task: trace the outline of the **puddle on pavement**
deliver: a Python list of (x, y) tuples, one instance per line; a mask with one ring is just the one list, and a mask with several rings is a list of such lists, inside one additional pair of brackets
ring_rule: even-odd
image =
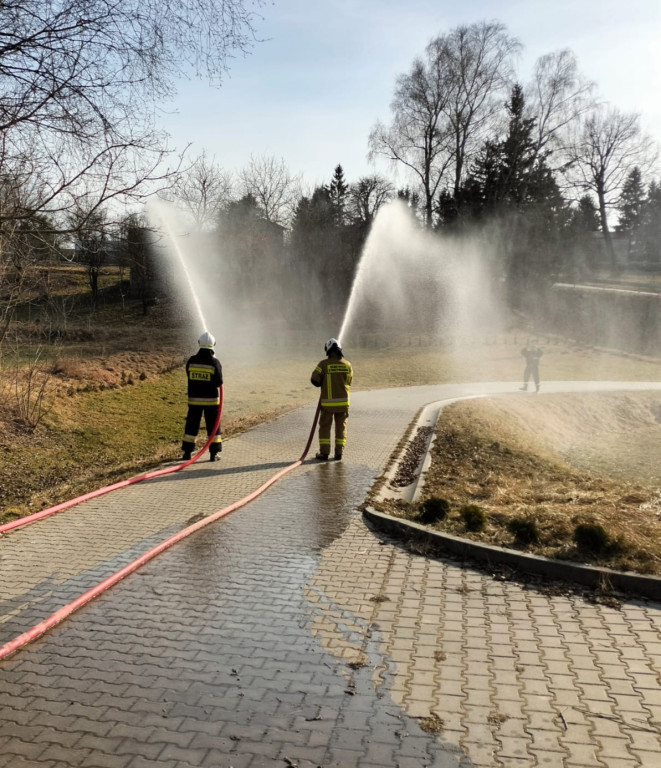
[[(228, 752), (251, 750), (240, 729), (247, 725), (263, 734), (254, 739), (296, 759), (296, 744), (307, 743), (308, 730), (319, 746), (321, 762), (342, 763), (342, 749), (352, 743), (352, 764), (371, 763), (370, 747), (386, 737), (395, 762), (414, 759), (419, 765), (453, 768), (469, 765), (462, 756), (427, 733), (393, 701), (387, 690), (388, 664), (378, 652), (376, 637), (364, 642), (370, 631), (369, 622), (344, 611), (335, 622), (349, 646), (365, 653), (358, 664), (325, 643), (318, 630), (330, 608), (316, 603), (310, 585), (323, 557), (359, 515), (355, 504), (361, 504), (374, 478), (374, 469), (348, 464), (308, 465), (249, 505), (190, 536), (78, 612), (74, 617), (30, 648), (41, 658), (43, 672), (30, 692), (32, 705), (47, 710), (57, 698), (62, 671), (58, 661), (81, 645), (80, 673), (85, 675), (85, 690), (80, 692), (90, 719), (102, 721), (108, 714), (103, 702), (110, 680), (122, 681), (122, 711), (134, 713), (136, 722), (153, 707), (158, 707), (160, 730), (177, 731), (184, 716), (191, 724), (200, 721), (202, 738), (212, 723), (228, 742)], [(6, 664), (0, 672), (10, 683), (23, 675), (22, 661), (29, 662), (32, 650), (28, 649)], [(112, 740), (99, 735), (88, 761), (112, 749)], [(348, 576), (337, 571), (335, 577), (339, 582)]]

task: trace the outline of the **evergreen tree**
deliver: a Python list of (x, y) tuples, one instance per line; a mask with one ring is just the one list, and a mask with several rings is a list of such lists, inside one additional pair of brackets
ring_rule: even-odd
[(525, 102), (523, 92), (519, 85), (515, 85), (506, 108), (509, 116), (508, 132), (502, 141), (492, 140), (485, 143), (462, 190), (462, 207), (481, 217), (510, 210), (521, 210), (542, 204), (557, 205), (560, 201), (559, 189), (546, 162), (546, 156), (539, 154), (534, 136), (535, 119), (525, 117)]
[(622, 188), (622, 193), (618, 207), (619, 211), (619, 220), (616, 228), (618, 231), (635, 230), (640, 226), (647, 201), (640, 168), (636, 167), (630, 171)]
[(647, 263), (661, 270), (661, 186), (660, 182), (652, 181), (648, 188), (647, 199), (642, 217), (641, 237), (642, 243), (642, 253)]
[[(546, 162), (546, 155), (540, 154), (534, 134), (536, 119), (526, 117), (524, 94), (520, 86), (515, 84), (506, 107), (509, 118), (507, 132), (503, 139), (493, 139), (485, 142), (466, 180), (455, 198), (458, 219), (461, 224), (490, 221), (497, 222), (502, 234), (502, 257), (513, 303), (521, 308), (521, 297), (536, 294), (544, 283), (558, 268), (559, 238), (567, 216), (566, 206), (552, 173)], [(448, 210), (450, 201), (441, 199), (440, 203)]]
[(637, 258), (644, 247), (641, 241), (641, 230), (647, 201), (640, 168), (634, 167), (627, 176), (622, 188), (621, 196), (618, 204), (619, 218), (616, 230), (628, 234), (628, 259)]
[(420, 194), (407, 186), (407, 187), (399, 189), (397, 192), (397, 199), (405, 203), (411, 210), (417, 218), (419, 218), (420, 210)]
[(335, 212), (329, 189), (325, 186), (320, 186), (315, 189), (311, 197), (302, 197), (296, 208), (292, 225), (291, 244), (294, 254), (294, 260), (301, 267), (315, 273), (320, 273), (334, 248), (336, 239), (335, 226)]
[(569, 211), (567, 222), (564, 233), (565, 246), (563, 271), (565, 278), (571, 282), (581, 282), (589, 277), (598, 260), (600, 249), (600, 240), (594, 236), (600, 229), (600, 220), (599, 213), (592, 195), (586, 194), (579, 199), (576, 207)]
[(349, 185), (345, 182), (343, 167), (339, 163), (335, 168), (333, 177), (328, 187), (329, 198), (334, 206), (336, 224), (341, 225), (345, 223), (345, 216), (348, 192), (349, 192)]
[(229, 202), (219, 216), (219, 225), (223, 232), (230, 236), (234, 236), (247, 231), (253, 230), (255, 226), (255, 222), (264, 218), (256, 199), (252, 194), (248, 194), (238, 200)]
[(319, 297), (314, 303), (317, 308), (322, 307), (321, 316), (318, 311), (315, 319), (322, 318), (329, 328), (341, 321), (346, 301), (349, 295), (355, 269), (367, 231), (361, 222), (345, 222), (338, 212), (348, 200), (349, 187), (344, 180), (342, 169), (338, 165), (332, 184), (317, 187), (310, 198), (302, 197), (295, 212), (292, 228), (290, 250), (295, 272), (293, 280), (305, 279), (308, 285), (311, 281), (319, 287)]
[(571, 231), (578, 233), (587, 233), (598, 232), (600, 228), (600, 221), (598, 211), (593, 199), (590, 195), (584, 195), (579, 200), (577, 206), (570, 215), (568, 226)]
[(265, 278), (264, 263), (267, 249), (265, 239), (265, 217), (254, 196), (248, 194), (238, 200), (228, 203), (218, 217), (218, 232), (227, 261), (230, 266), (227, 278), (231, 281), (238, 295), (243, 297), (254, 294), (256, 289), (260, 287)]

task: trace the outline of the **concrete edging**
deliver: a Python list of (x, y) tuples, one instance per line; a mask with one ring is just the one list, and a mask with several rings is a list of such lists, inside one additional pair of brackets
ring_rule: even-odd
[(442, 551), (458, 557), (492, 565), (502, 564), (524, 572), (577, 583), (592, 587), (602, 586), (656, 600), (661, 600), (661, 578), (613, 570), (607, 568), (584, 565), (532, 555), (492, 545), (480, 543), (432, 530), (414, 522), (396, 518), (367, 507), (363, 511), (363, 516), (377, 529), (398, 536), (407, 536), (427, 542)]

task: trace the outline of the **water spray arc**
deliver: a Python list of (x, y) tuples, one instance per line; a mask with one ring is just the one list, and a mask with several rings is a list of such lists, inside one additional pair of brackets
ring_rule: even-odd
[(401, 243), (410, 227), (411, 214), (403, 202), (394, 201), (382, 206), (372, 224), (361, 254), (353, 281), (342, 324), (337, 338), (342, 345), (348, 332), (354, 325), (365, 303), (376, 298), (380, 301), (392, 303), (398, 290), (397, 284), (403, 276), (397, 274), (394, 262), (401, 247)]
[(196, 289), (177, 236), (173, 230), (166, 212), (163, 205), (158, 203), (151, 203), (150, 208), (159, 220), (168, 238), (173, 251), (177, 258), (179, 266), (184, 277), (193, 302), (201, 328), (206, 331), (208, 327)]
[(491, 273), (494, 262), (494, 244), (478, 232), (466, 233), (461, 236), (443, 235), (422, 227), (411, 210), (402, 201), (396, 200), (382, 206), (374, 219), (358, 263), (338, 338), (344, 344), (350, 334), (355, 345), (358, 337), (380, 337), (387, 342), (410, 343), (410, 336), (417, 336), (436, 346), (468, 341), (483, 328), (493, 329), (501, 325), (502, 318), (497, 291)]

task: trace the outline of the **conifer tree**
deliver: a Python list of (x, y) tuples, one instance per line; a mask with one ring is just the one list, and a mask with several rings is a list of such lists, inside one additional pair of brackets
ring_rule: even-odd
[(646, 196), (644, 186), (642, 180), (642, 174), (639, 167), (634, 167), (628, 175), (623, 185), (619, 206), (619, 220), (616, 229), (620, 231), (637, 229), (641, 223), (646, 204)]
[(328, 187), (329, 196), (335, 210), (335, 216), (336, 224), (341, 225), (345, 223), (345, 218), (347, 198), (350, 186), (346, 183), (342, 166), (338, 164), (334, 171), (333, 177)]
[(655, 266), (658, 270), (661, 266), (661, 183), (652, 180), (648, 188), (647, 198), (642, 219), (642, 231), (641, 235), (643, 255), (648, 264)]

